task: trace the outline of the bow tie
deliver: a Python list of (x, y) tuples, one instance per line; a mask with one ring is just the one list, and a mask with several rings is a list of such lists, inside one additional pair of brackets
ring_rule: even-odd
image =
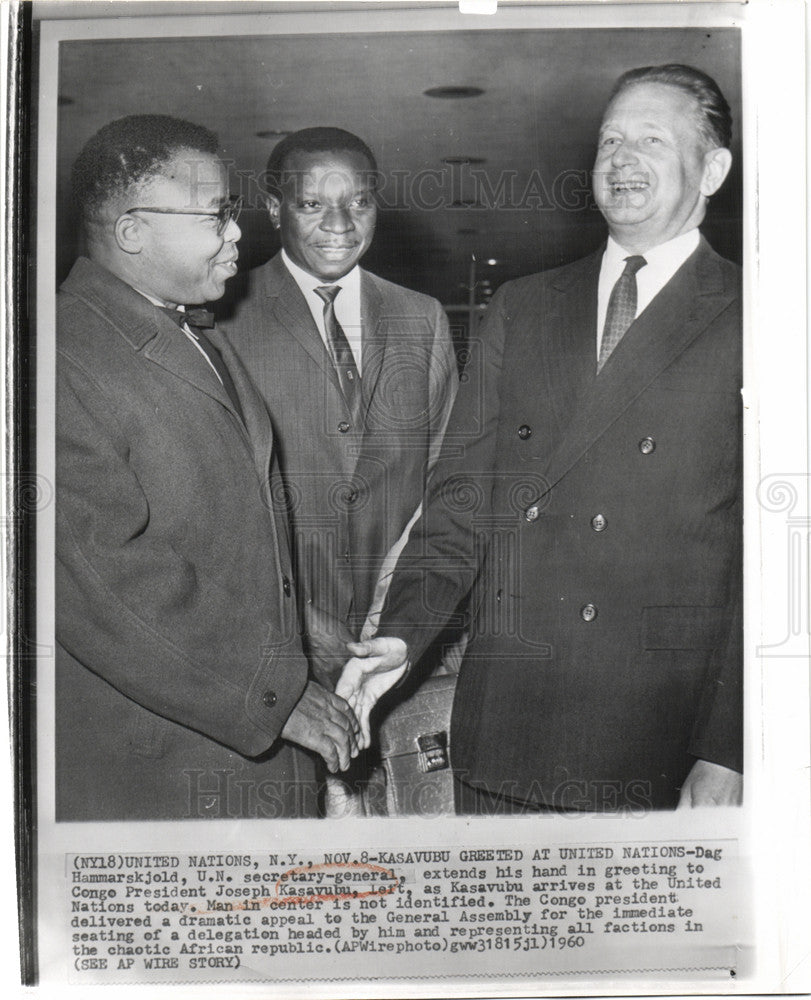
[(191, 326), (201, 328), (214, 328), (214, 313), (198, 307), (192, 308), (187, 308), (183, 311), (174, 308), (166, 307), (160, 307), (179, 327), (185, 322)]

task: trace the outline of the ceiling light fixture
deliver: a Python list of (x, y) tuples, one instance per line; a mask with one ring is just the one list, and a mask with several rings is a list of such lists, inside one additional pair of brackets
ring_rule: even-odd
[(442, 162), (448, 165), (479, 165), (486, 162), (485, 158), (473, 156), (463, 156), (450, 156), (442, 158)]
[(440, 86), (424, 90), (424, 95), (434, 98), (447, 99), (456, 99), (478, 97), (486, 92), (481, 88), (473, 86)]

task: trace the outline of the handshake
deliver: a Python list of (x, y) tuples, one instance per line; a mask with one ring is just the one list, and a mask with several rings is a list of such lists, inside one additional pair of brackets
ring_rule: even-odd
[[(393, 637), (380, 637), (358, 642), (340, 641), (341, 653), (336, 650), (335, 637), (311, 632), (308, 639), (310, 657), (317, 680), (311, 679), (282, 731), (282, 737), (320, 754), (331, 772), (346, 770), (353, 758), (371, 744), (370, 713), (378, 701), (405, 673), (408, 667), (407, 648), (403, 640)], [(345, 657), (346, 651), (353, 655), (343, 666), (332, 693), (336, 661)]]

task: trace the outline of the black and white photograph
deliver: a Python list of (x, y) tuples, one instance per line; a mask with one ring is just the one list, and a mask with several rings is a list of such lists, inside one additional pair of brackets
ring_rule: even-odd
[[(723, 3), (57, 3), (33, 3), (28, 238), (35, 249), (27, 333), (16, 341), (35, 378), (35, 419), (15, 457), (24, 483), (37, 586), (19, 587), (35, 624), (16, 668), (17, 829), (37, 833), (17, 848), (24, 984), (46, 988), (119, 987), (254, 996), (426, 996), (779, 992), (802, 987), (802, 962), (782, 968), (807, 929), (807, 913), (788, 927), (792, 876), (807, 884), (808, 637), (806, 377), (804, 218), (775, 210), (773, 147), (781, 113), (802, 132), (802, 94), (779, 105), (780, 80), (753, 89), (783, 39), (783, 86), (805, 87), (790, 5)], [(789, 796), (792, 820), (774, 841), (777, 806)]]
[[(59, 174), (57, 245), (65, 260), (57, 313), (56, 819), (70, 820), (323, 816), (328, 773), (348, 774), (353, 795), (379, 756), (377, 700), (400, 706), (406, 693), (452, 651), (460, 662), (450, 726), (456, 811), (658, 808), (740, 801), (742, 762), (742, 429), (741, 156), (740, 31), (688, 29), (458, 32), (450, 39), (398, 32), (370, 43), (365, 35), (65, 42), (60, 53)], [(339, 90), (300, 72), (310, 61), (347, 84)], [(212, 308), (205, 330), (177, 311), (177, 305)], [(420, 811), (419, 786), (398, 790), (405, 813)], [(379, 628), (358, 647), (371, 611)], [(592, 54), (585, 79), (572, 53)], [(216, 79), (200, 85), (200, 66), (216, 67)], [(439, 763), (448, 746), (421, 751)]]

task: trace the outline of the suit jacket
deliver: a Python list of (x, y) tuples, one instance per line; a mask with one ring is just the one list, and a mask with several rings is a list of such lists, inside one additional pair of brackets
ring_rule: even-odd
[(392, 583), (380, 633), (405, 637), (416, 657), (440, 621), (472, 585), (475, 620), (455, 699), (451, 734), (452, 762), (460, 777), (492, 792), (547, 805), (598, 810), (675, 806), (682, 782), (697, 757), (741, 770), (741, 296), (739, 268), (717, 256), (703, 239), (697, 249), (631, 326), (598, 377), (596, 373), (596, 310), (601, 251), (573, 264), (506, 284), (493, 297), (454, 409), (425, 517), (412, 534)]
[(305, 299), (279, 255), (250, 273), (248, 292), (224, 328), (268, 406), (279, 446), (280, 461), (293, 528), (297, 580), (303, 600), (346, 624), (357, 634), (369, 611), (383, 560), (399, 539), (422, 500), (429, 467), (435, 461), (458, 381), (446, 315), (437, 301), (362, 271), (361, 286), (363, 427), (355, 427), (330, 358)]
[(274, 443), (266, 411), (229, 344), (213, 330), (211, 336), (233, 378), (247, 424), (243, 424), (210, 366), (167, 315), (103, 268), (81, 257), (63, 285), (58, 300), (57, 359), (56, 764), (57, 820), (267, 816), (315, 813), (314, 766), (308, 754), (278, 738), (307, 681), (307, 667), (297, 630), (285, 517), (272, 508), (270, 483)]

